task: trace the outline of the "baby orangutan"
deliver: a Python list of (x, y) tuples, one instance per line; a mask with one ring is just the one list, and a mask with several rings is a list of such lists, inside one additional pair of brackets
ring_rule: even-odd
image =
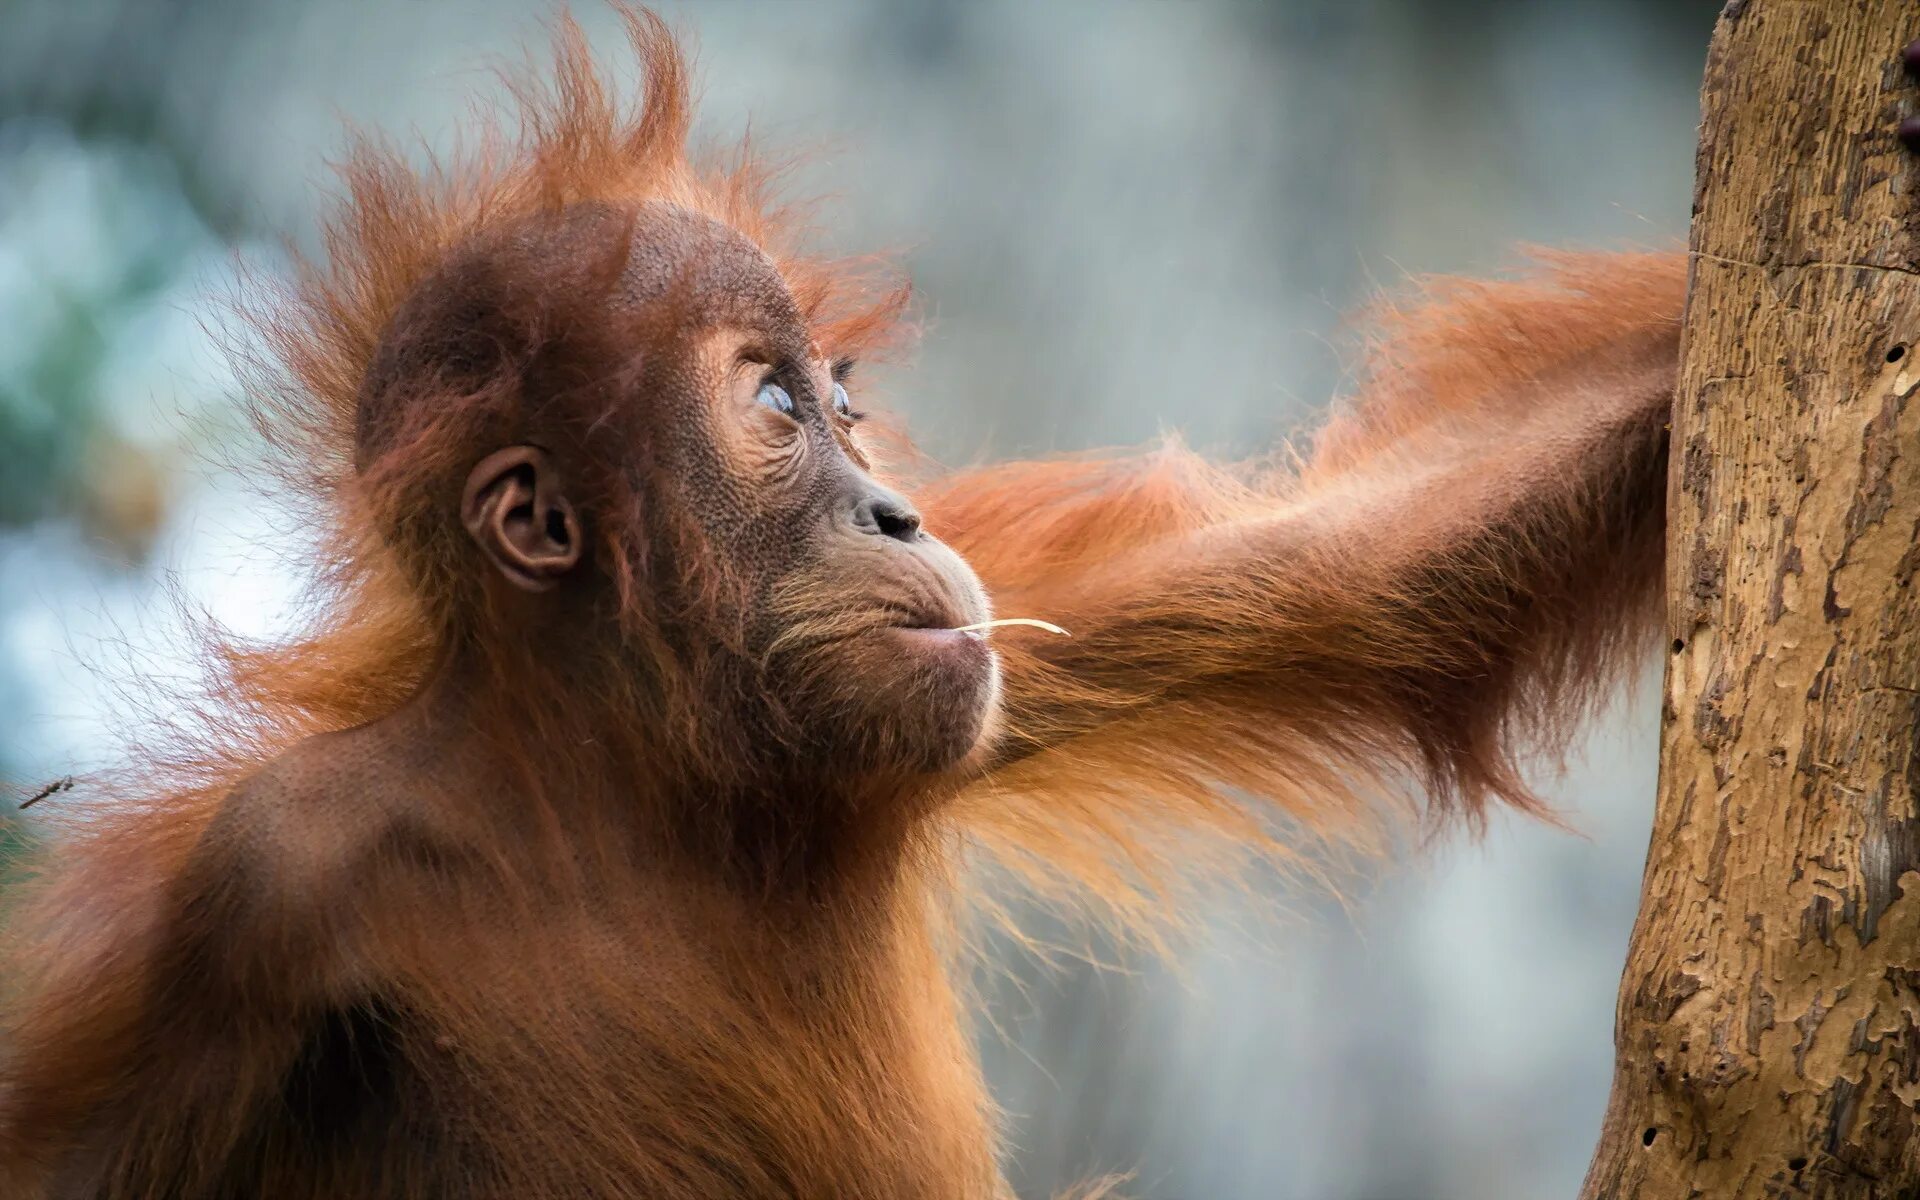
[[(1090, 896), (1122, 924), (1161, 920), (1187, 881), (1286, 850), (1270, 817), (1324, 840), (1363, 837), (1370, 798), (1409, 784), (1472, 821), (1491, 797), (1534, 808), (1512, 767), (1518, 737), (1562, 732), (1638, 645), (1660, 591), (1666, 439), (1684, 264), (1664, 258), (1567, 259), (1519, 283), (1441, 285), (1424, 306), (1388, 319), (1368, 385), (1294, 468), (1213, 468), (1181, 450), (991, 467), (916, 486), (883, 470), (882, 442), (851, 407), (849, 370), (893, 334), (902, 298), (846, 265), (802, 255), (752, 164), (707, 174), (684, 157), (689, 105), (681, 58), (655, 17), (628, 11), (647, 96), (631, 114), (609, 100), (572, 25), (561, 21), (557, 87), (526, 103), (515, 147), (417, 176), (372, 147), (354, 156), (328, 253), (262, 314), (282, 368), (258, 390), (263, 428), (299, 468), (330, 530), (313, 624), (284, 646), (211, 645), (218, 702), (93, 803), (49, 802), (55, 850), (9, 925), (0, 1047), (0, 1194), (66, 1200), (750, 1198), (979, 1200), (1004, 1196), (991, 1114), (949, 977), (950, 910), (963, 854), (992, 853), (1049, 897)], [(999, 611), (1056, 622), (1072, 635), (983, 627)]]

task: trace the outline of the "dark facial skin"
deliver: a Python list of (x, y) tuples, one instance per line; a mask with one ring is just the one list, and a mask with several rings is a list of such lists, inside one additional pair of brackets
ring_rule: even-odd
[[(968, 565), (926, 530), (909, 502), (870, 476), (836, 374), (851, 367), (825, 361), (772, 262), (742, 235), (701, 215), (655, 201), (631, 216), (594, 210), (574, 218), (580, 236), (604, 235), (610, 222), (631, 227), (631, 246), (612, 298), (615, 317), (674, 332), (650, 348), (625, 399), (628, 430), (647, 442), (643, 521), (651, 527), (651, 561), (702, 563), (698, 579), (665, 567), (637, 581), (656, 606), (665, 640), (717, 664), (701, 708), (724, 724), (747, 731), (768, 775), (804, 778), (811, 763), (831, 763), (836, 776), (933, 772), (954, 767), (983, 741), (996, 699), (997, 665), (984, 637), (952, 630), (989, 616), (985, 595)], [(595, 522), (632, 520), (631, 514), (583, 512), (569, 489), (565, 459), (621, 452), (604, 440), (557, 455), (534, 443), (503, 446), (476, 462), (463, 488), (461, 517), (491, 570), (490, 588), (527, 594), (520, 606), (530, 624), (541, 624), (544, 595), (571, 582), (598, 588), (582, 546)]]

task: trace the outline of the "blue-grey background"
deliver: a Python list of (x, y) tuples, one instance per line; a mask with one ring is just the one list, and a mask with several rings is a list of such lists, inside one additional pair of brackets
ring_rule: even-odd
[[(749, 118), (762, 145), (815, 150), (802, 187), (835, 194), (824, 223), (840, 245), (900, 250), (916, 281), (929, 330), (913, 364), (878, 381), (935, 456), (950, 462), (1141, 441), (1170, 428), (1221, 454), (1252, 452), (1306, 423), (1343, 382), (1342, 314), (1411, 273), (1508, 266), (1515, 243), (1671, 245), (1685, 233), (1700, 73), (1715, 6), (1707, 0), (1277, 0), (1267, 3), (878, 0), (711, 0), (664, 6), (697, 43), (706, 134), (730, 140)], [(243, 459), (231, 377), (204, 322), (241, 256), (272, 271), (283, 239), (306, 241), (344, 119), (446, 144), (495, 60), (541, 42), (542, 6), (489, 0), (0, 0), (0, 717), (0, 781), (20, 787), (114, 758), (110, 674), (183, 672), (170, 593), (247, 632), (271, 634), (299, 585), (278, 548), (299, 546), (300, 528), (193, 451), (214, 439)], [(1500, 818), (1480, 845), (1454, 840), (1333, 900), (1290, 888), (1211, 914), (1180, 961), (1106, 974), (1009, 962), (982, 1042), (1014, 1135), (1008, 1167), (1023, 1196), (1041, 1197), (1094, 1171), (1134, 1170), (1134, 1195), (1202, 1200), (1544, 1200), (1576, 1189), (1605, 1099), (1616, 978), (1638, 893), (1654, 781), (1654, 679), (1597, 728), (1566, 776), (1539, 775), (1584, 838)], [(585, 0), (580, 16), (624, 75), (614, 20)]]

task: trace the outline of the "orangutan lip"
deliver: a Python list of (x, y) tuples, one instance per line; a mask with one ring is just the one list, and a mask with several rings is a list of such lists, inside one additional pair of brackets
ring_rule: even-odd
[(895, 619), (889, 627), (908, 630), (935, 632), (950, 630), (965, 623), (964, 618), (949, 611), (897, 608), (890, 613)]
[(924, 623), (915, 622), (899, 624), (889, 627), (904, 632), (919, 634), (936, 635), (952, 634), (956, 636), (981, 637), (980, 631), (962, 630), (949, 623), (928, 621)]
[(976, 630), (956, 628), (959, 622), (951, 620), (917, 619), (900, 623), (889, 627), (897, 632), (923, 640), (942, 642), (956, 642), (960, 641), (985, 642), (984, 632)]

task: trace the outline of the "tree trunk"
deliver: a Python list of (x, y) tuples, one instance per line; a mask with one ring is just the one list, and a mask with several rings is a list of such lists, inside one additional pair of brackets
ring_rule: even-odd
[(1734, 0), (1723, 13), (1707, 67), (1692, 236), (1692, 275), (1674, 417), (1669, 498), (1669, 636), (1660, 789), (1641, 905), (1618, 1000), (1616, 1079), (1583, 1198), (1912, 1197), (1920, 1186), (1920, 824), (1920, 587), (1920, 400), (1920, 228), (1909, 193), (1919, 175), (1894, 134), (1920, 94), (1898, 65), (1901, 48), (1920, 33), (1920, 8), (1906, 0)]

